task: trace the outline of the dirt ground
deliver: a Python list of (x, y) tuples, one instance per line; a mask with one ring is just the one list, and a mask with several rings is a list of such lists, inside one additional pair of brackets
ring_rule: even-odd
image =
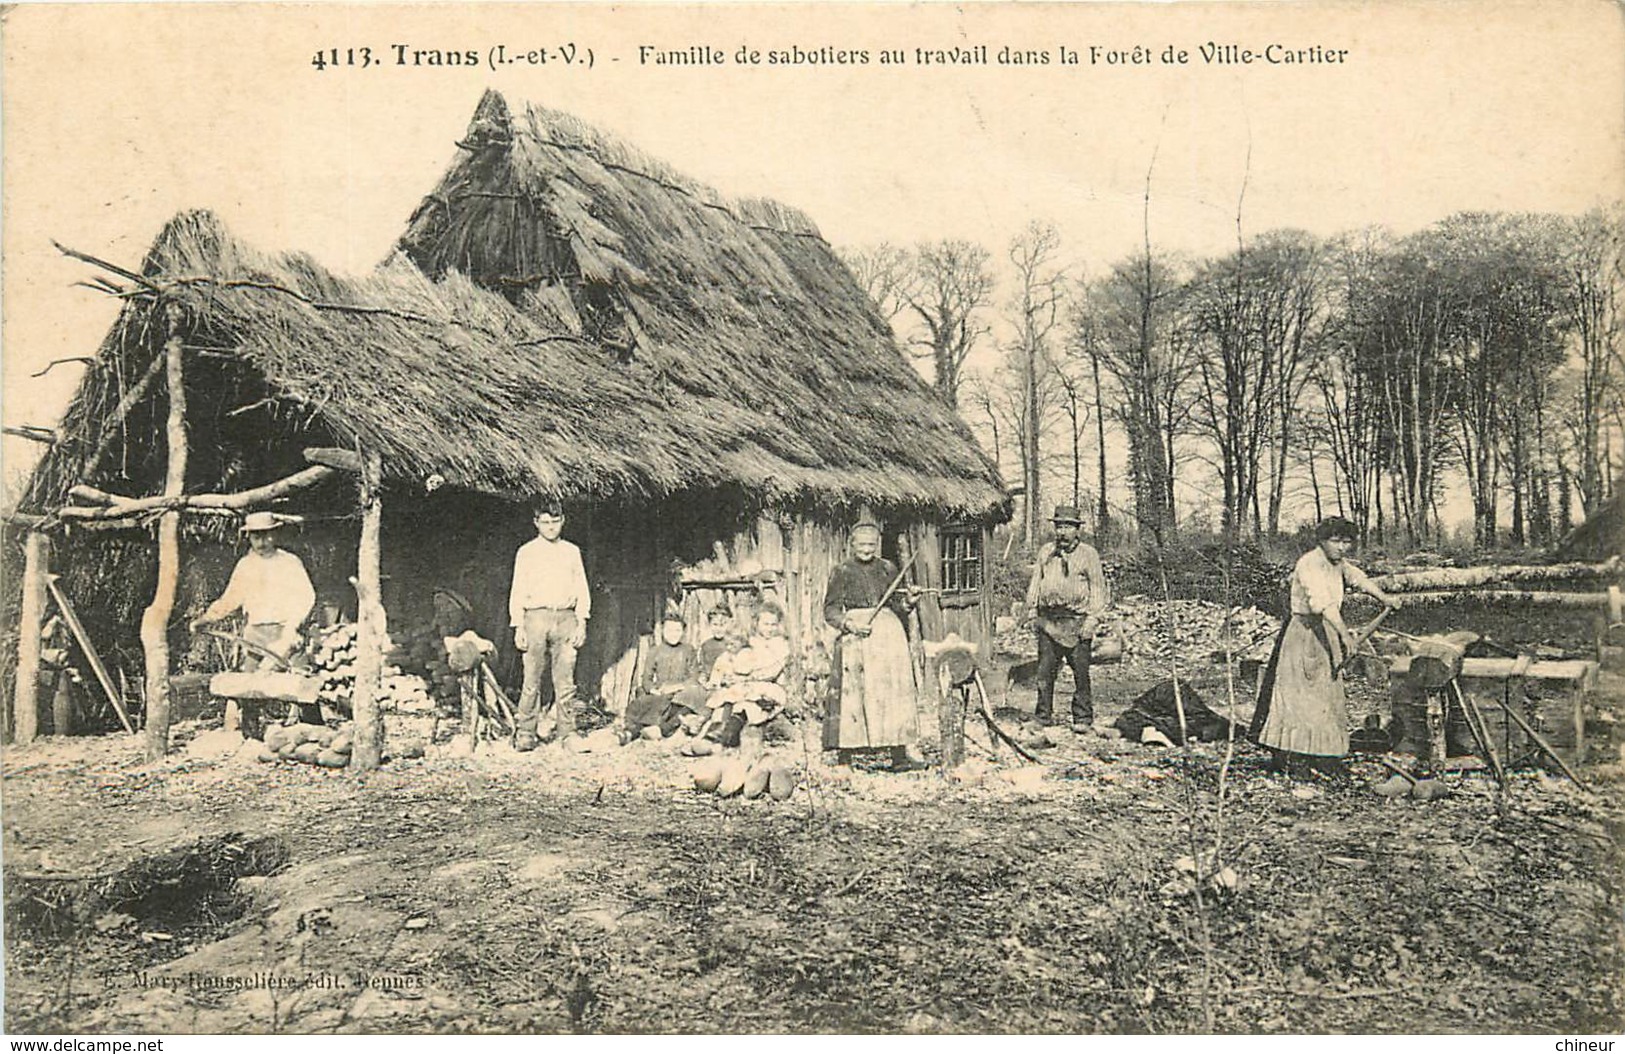
[[(803, 742), (772, 748), (807, 776), (790, 801), (723, 799), (693, 790), (690, 761), (660, 742), (589, 754), (483, 748), (477, 758), (394, 761), (372, 776), (184, 751), (150, 766), (128, 736), (45, 741), (4, 754), (4, 845), (7, 886), (6, 1025), (10, 1032), (871, 1032), (1617, 1032), (1623, 1024), (1620, 837), (1625, 823), (1618, 764), (1588, 767), (1595, 794), (1541, 772), (1519, 772), (1503, 796), (1483, 774), (1453, 774), (1445, 801), (1384, 800), (1369, 789), (1386, 774), (1374, 760), (1356, 760), (1348, 780), (1296, 782), (1268, 774), (1258, 751), (1239, 743), (1218, 796), (1223, 744), (1176, 749), (1059, 732), (1036, 765), (973, 745), (960, 772), (885, 773), (883, 760), (836, 769)], [(1102, 725), (1161, 671), (1111, 665), (1095, 671)], [(1196, 681), (1212, 701), (1225, 698), (1220, 674), (1208, 669)], [(1599, 706), (1619, 710), (1625, 691), (1609, 677)], [(1035, 730), (1005, 712), (1003, 723), (1030, 742)], [(1354, 709), (1380, 707), (1380, 692), (1364, 689)], [(1217, 876), (1193, 894), (1192, 868)], [(1007, 701), (1030, 712), (1031, 691)]]

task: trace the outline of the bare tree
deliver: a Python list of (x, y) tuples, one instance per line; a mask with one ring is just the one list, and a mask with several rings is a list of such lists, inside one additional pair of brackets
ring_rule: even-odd
[(1310, 375), (1318, 401), (1307, 416), (1332, 460), (1337, 509), (1360, 527), (1362, 538), (1373, 531), (1382, 539), (1381, 486), (1391, 420), (1386, 411), (1382, 376), (1360, 353), (1374, 344), (1368, 330), (1376, 324), (1377, 264), (1386, 248), (1378, 232), (1368, 231), (1342, 236), (1330, 249), (1332, 280), (1327, 284), (1333, 301), (1331, 324), (1322, 354), (1317, 358)]
[[(1067, 347), (1075, 372), (1083, 372), (1080, 367), (1086, 364), (1095, 429), (1096, 455), (1095, 506), (1095, 534), (1099, 540), (1107, 540), (1111, 527), (1111, 512), (1108, 498), (1104, 392), (1101, 376), (1101, 314), (1089, 300), (1094, 287), (1090, 282), (1079, 280), (1074, 291), (1071, 335)], [(1075, 498), (1081, 506), (1081, 493)], [(1083, 378), (1074, 382), (1081, 386)]]
[(1190, 332), (1184, 318), (1186, 287), (1171, 259), (1135, 257), (1118, 262), (1107, 275), (1091, 284), (1076, 319), (1077, 343), (1092, 349), (1101, 369), (1110, 377), (1118, 396), (1105, 411), (1122, 425), (1128, 441), (1130, 478), (1134, 489), (1136, 521), (1140, 529), (1159, 540), (1174, 523), (1173, 489), (1175, 441), (1191, 414), (1191, 383), (1197, 370)]
[(1310, 383), (1310, 365), (1320, 346), (1327, 319), (1323, 291), (1323, 251), (1316, 238), (1299, 231), (1273, 231), (1244, 244), (1236, 253), (1203, 266), (1192, 283), (1190, 317), (1200, 347), (1196, 362), (1202, 397), (1192, 402), (1194, 420), (1215, 447), (1223, 492), (1223, 526), (1228, 530), (1279, 531), (1288, 467), (1302, 462), (1293, 448), (1300, 436), (1304, 394)]
[[(1371, 299), (1360, 306), (1373, 314), (1354, 329), (1363, 342), (1354, 352), (1361, 368), (1371, 370), (1380, 387), (1387, 427), (1390, 506), (1413, 540), (1429, 539), (1434, 534), (1436, 493), (1445, 459), (1445, 431), (1454, 402), (1457, 373), (1447, 368), (1446, 356), (1457, 321), (1455, 294), (1419, 235), (1411, 237), (1377, 259)], [(1382, 519), (1379, 493), (1377, 515)]]
[(1068, 368), (1074, 360), (1067, 359), (1057, 362), (1052, 359), (1049, 366), (1061, 392), (1061, 408), (1068, 423), (1070, 500), (1073, 505), (1080, 508), (1083, 504), (1082, 475), (1082, 437), (1092, 415), (1084, 379)]
[(1565, 240), (1562, 309), (1575, 340), (1577, 360), (1572, 383), (1574, 412), (1568, 416), (1572, 456), (1577, 467), (1572, 477), (1583, 511), (1590, 517), (1602, 505), (1610, 481), (1604, 469), (1609, 444), (1604, 425), (1611, 418), (1620, 418), (1621, 386), (1625, 384), (1625, 350), (1621, 341), (1621, 288), (1625, 273), (1625, 213), (1618, 206), (1608, 209), (1595, 209), (1569, 222)]
[(1004, 469), (1003, 437), (1019, 430), (1020, 409), (1019, 400), (1012, 396), (1010, 386), (996, 376), (973, 374), (967, 377), (964, 387), (964, 408), (967, 420), (974, 426), (981, 423), (986, 429), (986, 445), (990, 446), (992, 460)]
[(1010, 244), (1007, 254), (1015, 270), (1016, 288), (1010, 303), (1012, 325), (1016, 335), (1014, 349), (1021, 385), (1023, 409), (1021, 463), (1025, 500), (1024, 541), (1030, 546), (1036, 543), (1041, 525), (1042, 424), (1045, 407), (1045, 385), (1050, 359), (1048, 348), (1053, 329), (1060, 317), (1065, 297), (1064, 276), (1055, 263), (1060, 247), (1060, 237), (1053, 225), (1033, 220)]
[(868, 297), (876, 306), (882, 318), (889, 324), (893, 324), (905, 305), (903, 291), (912, 280), (912, 263), (909, 250), (881, 241), (873, 246), (841, 249), (839, 255)]
[(919, 327), (899, 336), (913, 356), (930, 362), (933, 385), (946, 404), (958, 407), (963, 368), (972, 349), (988, 332), (983, 315), (994, 287), (988, 250), (967, 240), (946, 239), (905, 249), (882, 243), (866, 249), (845, 250), (842, 258), (886, 320), (896, 328), (900, 315)]
[(980, 317), (993, 288), (989, 252), (981, 246), (965, 240), (944, 240), (917, 246), (912, 255), (912, 276), (900, 296), (924, 328), (924, 335), (912, 343), (925, 349), (933, 364), (935, 388), (950, 407), (958, 406), (961, 374), (970, 351), (987, 330)]

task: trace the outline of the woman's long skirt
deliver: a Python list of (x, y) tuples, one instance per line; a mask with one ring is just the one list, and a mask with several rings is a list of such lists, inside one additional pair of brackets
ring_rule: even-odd
[(1280, 634), (1260, 685), (1259, 702), (1251, 728), (1254, 739), (1265, 747), (1298, 754), (1339, 758), (1347, 753), (1349, 744), (1347, 705), (1343, 682), (1334, 672), (1343, 655), (1342, 642), (1320, 616), (1293, 614)]
[[(907, 636), (901, 622), (893, 611), (882, 608), (874, 619), (867, 639), (844, 634), (837, 642), (836, 677), (832, 686), (836, 703), (825, 726), (824, 745), (826, 749), (860, 749), (911, 745), (918, 737), (916, 689)], [(868, 608), (849, 612), (861, 618), (867, 617)]]

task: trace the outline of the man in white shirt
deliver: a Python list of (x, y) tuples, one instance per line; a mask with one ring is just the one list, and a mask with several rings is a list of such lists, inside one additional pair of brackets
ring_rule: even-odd
[[(240, 610), (246, 615), (242, 638), (286, 658), (299, 643), (299, 629), (315, 604), (315, 592), (302, 561), (294, 554), (278, 547), (276, 533), (281, 524), (272, 512), (249, 513), (241, 529), (249, 541), (250, 551), (239, 560), (223, 594), (189, 625), (194, 632), (204, 624), (221, 621)], [(243, 658), (242, 670), (256, 670), (271, 660), (249, 652)]]
[(579, 548), (561, 537), (565, 519), (558, 502), (543, 502), (533, 517), (539, 537), (521, 546), (516, 555), (509, 604), (510, 623), (514, 629), (516, 647), (523, 653), (524, 682), (519, 704), (516, 750), (531, 751), (539, 744), (537, 730), (542, 679), (551, 673), (556, 705), (556, 737), (561, 740), (575, 733), (575, 700), (574, 668), (578, 649), (583, 645), (592, 602)]

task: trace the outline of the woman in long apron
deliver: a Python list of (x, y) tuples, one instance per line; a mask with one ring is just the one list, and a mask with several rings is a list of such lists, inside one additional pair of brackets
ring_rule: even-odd
[(1354, 636), (1342, 618), (1341, 605), (1348, 587), (1360, 590), (1393, 607), (1399, 603), (1346, 558), (1356, 545), (1357, 527), (1345, 518), (1331, 517), (1322, 522), (1316, 530), (1317, 546), (1298, 559), (1291, 578), (1290, 615), (1282, 628), (1260, 686), (1259, 699), (1251, 727), (1252, 738), (1275, 753), (1277, 766), (1296, 773), (1312, 768), (1333, 768), (1349, 749), (1347, 702), (1340, 667), (1355, 646)]
[(824, 748), (837, 750), (841, 761), (847, 761), (852, 750), (890, 749), (894, 771), (912, 770), (924, 764), (910, 749), (918, 737), (917, 690), (904, 620), (912, 600), (912, 590), (896, 589), (882, 606), (882, 598), (899, 573), (895, 564), (879, 555), (881, 535), (877, 523), (861, 520), (851, 532), (852, 558), (833, 569), (825, 594), (825, 620), (839, 632), (832, 664), (831, 701), (824, 733)]

